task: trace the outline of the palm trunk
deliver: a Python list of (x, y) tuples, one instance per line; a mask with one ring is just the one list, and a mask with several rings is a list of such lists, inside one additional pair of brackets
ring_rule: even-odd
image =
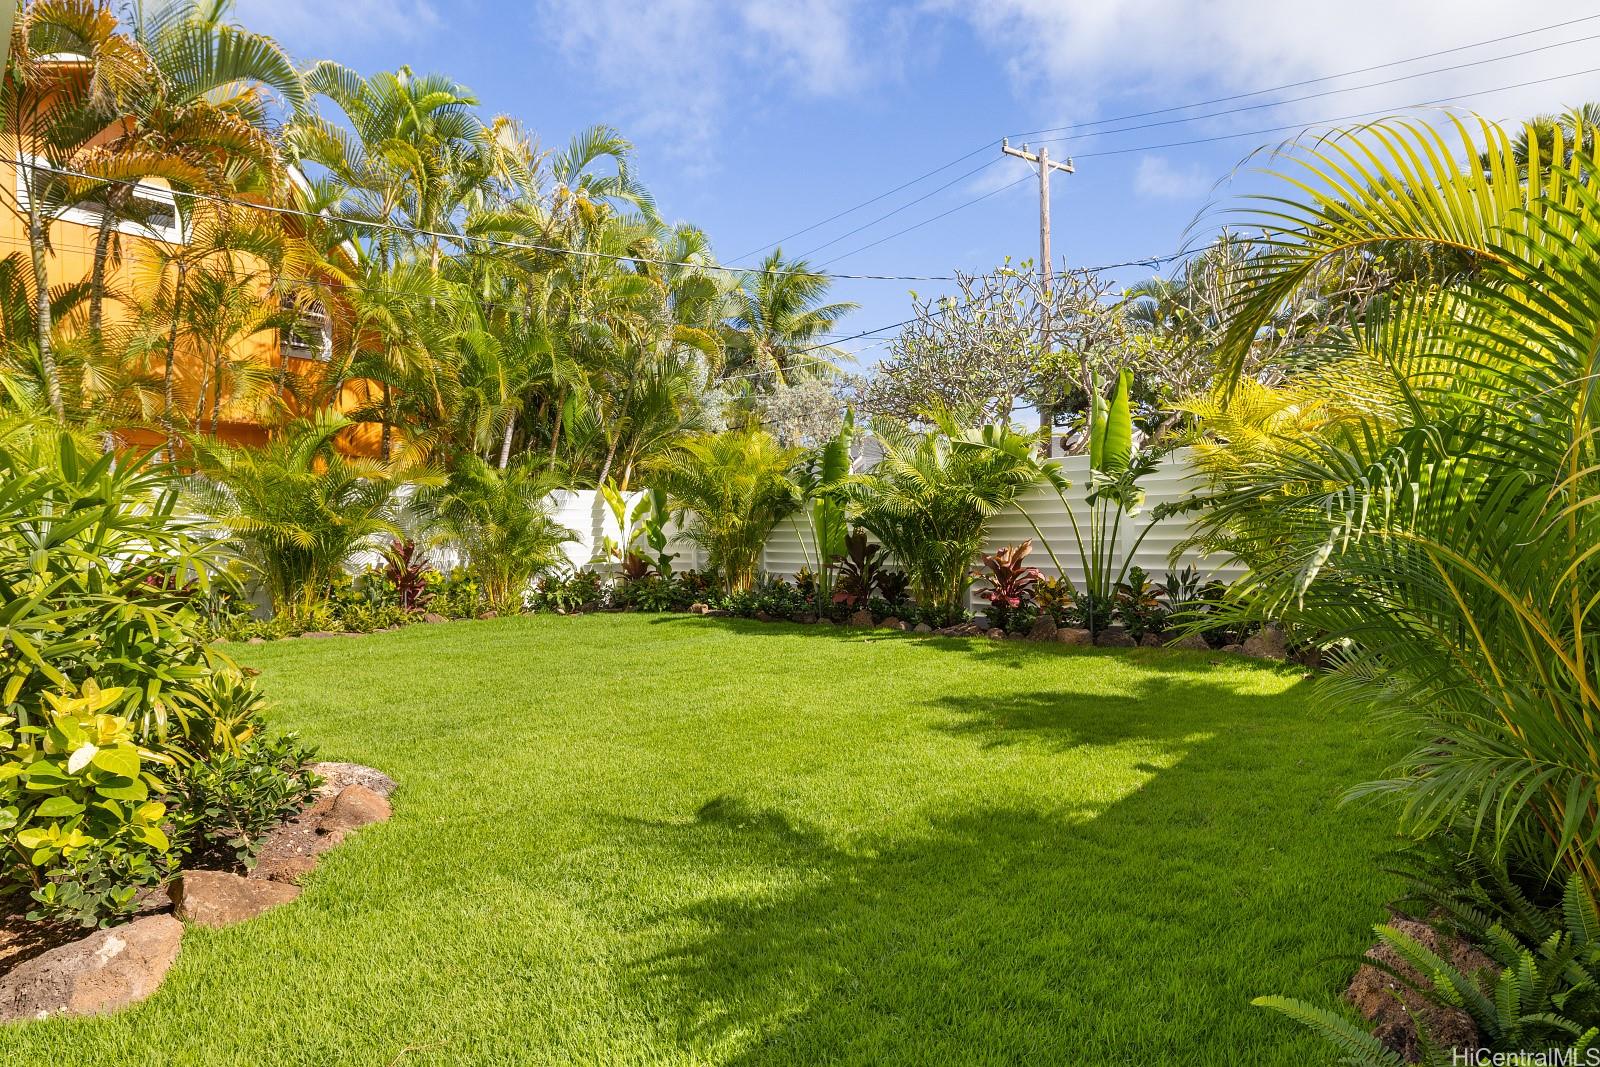
[(106, 291), (106, 275), (108, 270), (111, 238), (120, 215), (131, 196), (131, 187), (118, 187), (109, 194), (96, 236), (90, 282), (88, 321), (90, 335), (98, 348), (103, 326), (103, 308)]
[(385, 381), (382, 385), (383, 401), (383, 412), (381, 418), (381, 432), (380, 457), (382, 461), (388, 462), (391, 457), (392, 425), (391, 419), (392, 411), (392, 391), (389, 383)]
[(220, 419), (220, 409), (222, 397), (224, 356), (219, 352), (213, 366), (213, 389), (210, 416), (209, 434), (214, 438), (217, 436)]
[(65, 413), (59, 372), (52, 345), (53, 324), (49, 290), (45, 226), (40, 216), (35, 195), (29, 195), (28, 226), (31, 261), (35, 286), (39, 358), (49, 404), (58, 421), (64, 421)]
[(163, 382), (164, 407), (163, 412), (164, 426), (167, 438), (167, 460), (172, 463), (176, 458), (175, 424), (173, 418), (173, 410), (175, 403), (175, 387), (174, 376), (176, 345), (181, 319), (187, 269), (187, 263), (179, 262), (177, 270), (177, 280), (173, 297), (172, 320), (165, 355)]
[(508, 419), (501, 444), (498, 466), (502, 470), (507, 470), (516, 423), (516, 417), (513, 413)]
[(1039, 427), (1042, 440), (1041, 447), (1041, 453), (1044, 458), (1052, 458), (1054, 453), (1054, 406), (1041, 401), (1038, 406)]

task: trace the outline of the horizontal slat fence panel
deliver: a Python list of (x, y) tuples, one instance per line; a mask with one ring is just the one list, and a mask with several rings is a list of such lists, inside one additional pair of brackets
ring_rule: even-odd
[[(1047, 541), (1072, 581), (1081, 582), (1084, 576), (1073, 532), (1073, 517), (1087, 536), (1090, 511), (1084, 499), (1089, 481), (1087, 456), (1070, 456), (1056, 462), (1072, 485), (1065, 495), (1072, 516), (1052, 489), (1036, 489), (993, 520), (984, 551), (988, 552), (1032, 538), (1036, 545), (1030, 561), (1048, 574), (1057, 573), (1042, 542)], [(1181, 516), (1155, 521), (1151, 518), (1159, 505), (1184, 499), (1193, 491), (1195, 474), (1182, 451), (1163, 464), (1143, 481), (1147, 501), (1139, 516), (1121, 520), (1119, 563), (1138, 542), (1132, 562), (1159, 578), (1168, 571), (1192, 565), (1203, 575), (1231, 581), (1241, 575), (1240, 569), (1190, 551), (1172, 564), (1169, 555), (1190, 533), (1188, 521)], [(588, 566), (607, 537), (618, 538), (617, 525), (602, 497), (594, 491), (563, 491), (553, 498), (555, 518), (578, 534), (578, 540), (566, 546), (566, 555), (574, 567)], [(791, 577), (803, 566), (817, 567), (816, 553), (804, 514), (781, 521), (764, 548), (763, 567), (768, 574)], [(675, 565), (681, 568), (704, 566), (706, 556), (698, 547), (679, 536), (669, 550), (679, 553)]]

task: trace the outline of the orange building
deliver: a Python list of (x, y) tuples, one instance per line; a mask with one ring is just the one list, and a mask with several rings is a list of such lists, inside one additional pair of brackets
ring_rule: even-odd
[[(272, 427), (293, 416), (312, 413), (305, 398), (316, 394), (333, 353), (333, 321), (321, 303), (290, 302), (263, 260), (243, 253), (203, 249), (193, 245), (193, 202), (180, 208), (177, 194), (160, 178), (139, 180), (109, 233), (117, 253), (106, 263), (104, 321), (107, 333), (140, 323), (140, 301), (148, 301), (165, 286), (169, 310), (172, 289), (182, 277), (187, 322), (203, 322), (205, 327), (143, 335), (127, 329), (125, 366), (139, 373), (139, 387), (126, 386), (121, 406), (143, 409), (123, 435), (133, 445), (158, 444), (164, 435), (153, 427), (164, 418), (169, 344), (173, 355), (171, 378), (174, 422), (185, 429), (211, 433), (230, 443), (253, 444), (265, 441)], [(0, 213), (0, 256), (16, 255), (26, 264), (30, 251), (27, 220), (30, 188), (70, 185), (73, 177), (30, 152), (27, 130), (7, 130), (11, 153), (0, 152), (0, 185), (8, 210)], [(88, 201), (55, 210), (49, 224), (48, 282), (53, 292), (91, 279), (104, 217), (101, 205)], [(38, 106), (41, 111), (53, 91), (74, 91), (88, 63), (72, 56), (46, 59)], [(364, 403), (370, 384), (358, 380), (342, 387), (330, 406), (347, 412)], [(361, 426), (347, 434), (352, 452), (374, 452), (376, 434)], [(83, 386), (84, 404), (92, 404), (96, 386)], [(73, 326), (81, 327), (86, 314), (80, 306)], [(110, 140), (118, 131), (114, 125), (98, 140)]]

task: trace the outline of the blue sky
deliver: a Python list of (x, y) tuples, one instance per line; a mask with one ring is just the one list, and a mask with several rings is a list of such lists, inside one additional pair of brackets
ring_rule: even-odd
[[(1600, 4), (1501, 0), (1351, 0), (1335, 5), (1289, 0), (1148, 0), (1119, 4), (1071, 0), (525, 0), (239, 0), (242, 21), (277, 36), (299, 59), (333, 58), (366, 72), (399, 66), (451, 75), (476, 92), (486, 114), (513, 113), (551, 147), (596, 121), (615, 125), (638, 145), (638, 166), (666, 218), (700, 225), (725, 263), (980, 148), (967, 160), (870, 207), (785, 242), (788, 254), (816, 250), (811, 263), (846, 273), (946, 274), (1037, 255), (1037, 186), (1031, 181), (993, 192), (1026, 174), (1026, 163), (999, 157), (1000, 137), (1211, 99), (1488, 41), (1495, 44), (1266, 96), (1138, 120), (1158, 123), (1243, 105), (1273, 103), (1247, 112), (1051, 144), (1051, 153), (1077, 156), (1078, 173), (1055, 178), (1053, 205), (1056, 259), (1087, 266), (1174, 251), (1199, 215), (1209, 219), (1263, 179), (1236, 166), (1251, 149), (1291, 135), (1280, 132), (1190, 146), (1148, 146), (1316, 121), (1471, 93), (1460, 105), (1496, 118), (1518, 117), (1600, 97), (1600, 73), (1566, 77), (1599, 65), (1600, 17), (1531, 35), (1525, 31), (1600, 14)], [(909, 291), (940, 292), (939, 283), (849, 281), (837, 285), (837, 295), (863, 305), (844, 327), (854, 333), (908, 317)], [(979, 202), (854, 255), (837, 257), (991, 192)], [(948, 183), (949, 187), (843, 240), (834, 239)], [(1464, 64), (1472, 65), (1365, 89), (1362, 85)], [(1133, 267), (1114, 276), (1131, 282), (1149, 272)], [(860, 354), (866, 365), (885, 351), (877, 346)], [(1316, 100), (1288, 98), (1348, 89)]]

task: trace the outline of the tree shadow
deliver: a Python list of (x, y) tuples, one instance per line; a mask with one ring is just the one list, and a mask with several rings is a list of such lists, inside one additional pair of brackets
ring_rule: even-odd
[[(1357, 949), (1393, 887), (1373, 872), (1373, 855), (1387, 843), (1388, 815), (1338, 809), (1338, 793), (1373, 755), (1321, 740), (1306, 747), (1315, 765), (1259, 774), (1264, 753), (1294, 748), (1282, 725), (1272, 734), (1145, 737), (1168, 756), (1133, 766), (1149, 776), (1142, 785), (1094, 811), (1001, 803), (932, 813), (919, 831), (845, 839), (725, 794), (706, 802), (691, 821), (636, 822), (633, 846), (722, 874), (717, 890), (645, 918), (642, 942), (670, 946), (636, 958), (625, 987), (669, 1021), (671, 1039), (699, 1060), (728, 1064), (857, 1063), (1295, 1063), (1312, 1061), (1317, 1048), (1247, 1003), (1268, 991), (1324, 999), (1345, 975), (1327, 957)], [(1080, 746), (1138, 739), (1149, 718), (1135, 714), (1128, 723), (1060, 721), (1038, 693), (1007, 707), (1008, 729)]]

